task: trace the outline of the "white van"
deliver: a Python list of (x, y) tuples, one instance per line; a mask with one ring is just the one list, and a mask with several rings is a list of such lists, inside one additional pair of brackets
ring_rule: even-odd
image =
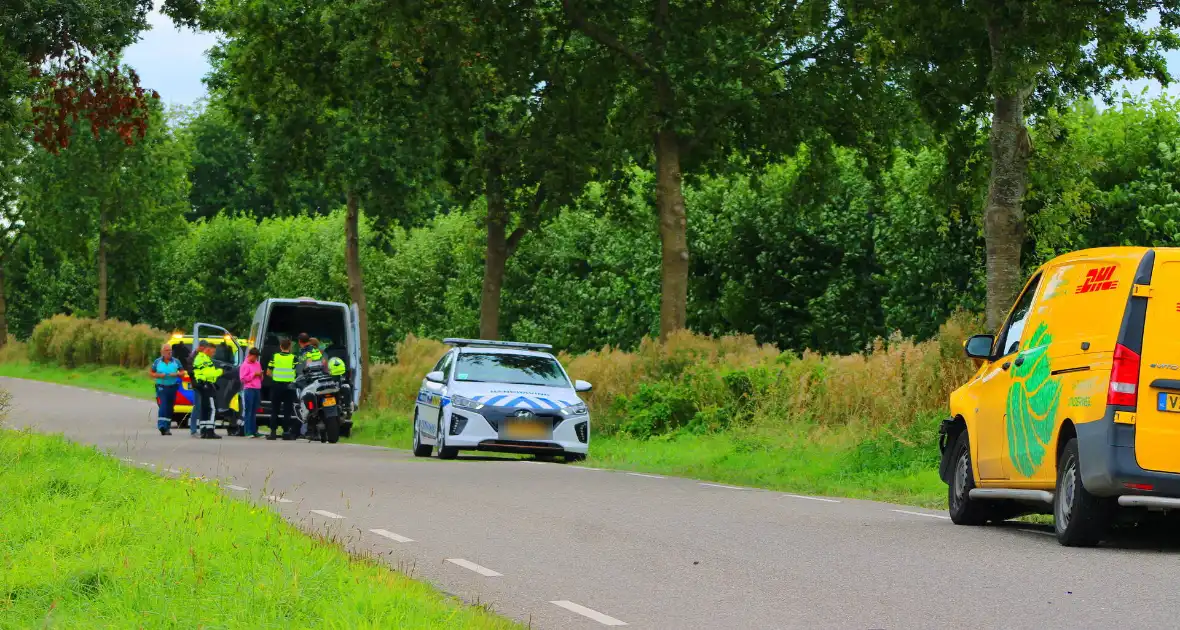
[[(337, 302), (321, 301), (306, 297), (292, 299), (268, 298), (258, 306), (248, 335), (248, 347), (259, 347), (263, 368), (279, 350), (280, 341), (285, 338), (292, 340), (292, 352), (298, 352), (297, 338), (300, 333), (305, 333), (320, 340), (320, 348), (326, 357), (340, 357), (347, 366), (346, 379), (351, 385), (353, 394), (351, 408), (342, 420), (341, 435), (347, 438), (352, 432), (352, 413), (358, 408), (361, 397), (362, 371), (358, 311), (357, 306)], [(271, 412), (270, 395), (271, 379), (264, 378), (262, 394), (262, 408), (258, 418), (269, 418)]]

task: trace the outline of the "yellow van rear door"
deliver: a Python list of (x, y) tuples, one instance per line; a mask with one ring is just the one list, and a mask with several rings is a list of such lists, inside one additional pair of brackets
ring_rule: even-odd
[(1157, 250), (1157, 258), (1153, 272), (1145, 324), (1136, 417), (1136, 434), (1135, 445), (1137, 462), (1144, 469), (1165, 472), (1180, 472), (1180, 253), (1175, 250)]

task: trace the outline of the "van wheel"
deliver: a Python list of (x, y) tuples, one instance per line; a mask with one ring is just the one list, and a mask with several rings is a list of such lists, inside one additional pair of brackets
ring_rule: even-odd
[(1055, 531), (1059, 542), (1065, 546), (1087, 547), (1096, 545), (1102, 541), (1108, 529), (1113, 512), (1113, 507), (1109, 501), (1093, 495), (1084, 488), (1080, 473), (1077, 439), (1073, 437), (1067, 444), (1058, 467), (1056, 490), (1054, 494), (1054, 519)]
[(429, 457), (434, 447), (421, 443), (421, 435), (417, 410), (415, 410), (413, 421), (414, 426), (413, 437), (413, 453), (415, 457)]
[(951, 483), (948, 487), (948, 498), (949, 512), (952, 522), (959, 525), (977, 526), (986, 524), (993, 517), (991, 504), (970, 498), (969, 493), (975, 487), (967, 432), (963, 430), (960, 434), (955, 446)]
[(339, 441), (340, 431), (339, 417), (325, 417), (324, 421), (326, 438), (327, 442), (335, 444)]

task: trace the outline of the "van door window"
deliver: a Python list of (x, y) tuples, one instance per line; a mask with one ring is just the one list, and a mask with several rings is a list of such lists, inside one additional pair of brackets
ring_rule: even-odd
[(1024, 327), (1031, 311), (1031, 306), (1038, 289), (1041, 278), (1038, 274), (1028, 285), (1025, 291), (1019, 299), (1008, 320), (1003, 334), (999, 336), (1001, 341), (997, 354), (1001, 356), (1005, 356), (1018, 351)]

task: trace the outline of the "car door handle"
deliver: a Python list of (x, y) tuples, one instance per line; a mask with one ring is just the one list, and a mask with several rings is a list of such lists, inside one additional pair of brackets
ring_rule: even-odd
[(1011, 367), (1012, 363), (1010, 362), (1006, 362), (1001, 365), (1001, 369), (1006, 371)]
[(1023, 365), (1026, 359), (1022, 356), (1015, 358), (1014, 364), (1017, 368)]

